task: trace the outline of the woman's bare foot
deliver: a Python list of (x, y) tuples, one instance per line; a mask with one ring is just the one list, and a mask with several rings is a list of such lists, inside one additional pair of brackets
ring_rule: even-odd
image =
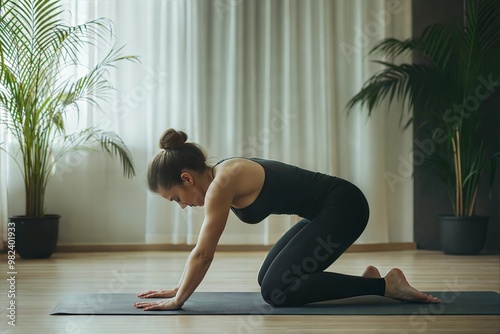
[(369, 265), (365, 270), (363, 274), (362, 273), (362, 277), (371, 278), (381, 278), (381, 275), (379, 271), (376, 267)]
[(412, 287), (411, 287), (403, 273), (400, 269), (394, 268), (384, 277), (386, 284), (385, 297), (403, 301), (417, 301), (427, 303), (441, 303), (442, 301), (438, 298), (431, 296), (419, 291)]

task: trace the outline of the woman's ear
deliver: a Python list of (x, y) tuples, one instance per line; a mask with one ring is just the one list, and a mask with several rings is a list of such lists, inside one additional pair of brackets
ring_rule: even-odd
[(195, 183), (193, 181), (193, 179), (192, 175), (186, 172), (184, 172), (181, 174), (181, 178), (183, 182), (187, 182), (187, 183), (191, 184)]

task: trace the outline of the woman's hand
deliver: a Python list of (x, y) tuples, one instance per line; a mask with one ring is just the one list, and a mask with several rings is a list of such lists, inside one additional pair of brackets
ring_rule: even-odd
[(170, 290), (151, 290), (140, 292), (137, 296), (137, 297), (142, 298), (171, 298), (176, 296), (177, 290), (178, 289), (174, 289)]
[(138, 302), (133, 305), (137, 308), (141, 308), (145, 311), (156, 310), (173, 310), (180, 309), (183, 305), (179, 305), (176, 301), (174, 297), (170, 299), (156, 301)]

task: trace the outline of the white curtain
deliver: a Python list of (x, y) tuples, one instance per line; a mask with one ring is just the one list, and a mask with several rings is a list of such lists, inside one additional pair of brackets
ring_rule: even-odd
[[(411, 131), (404, 132), (397, 126), (400, 110), (388, 113), (382, 108), (370, 118), (356, 110), (348, 116), (344, 110), (348, 100), (360, 89), (363, 82), (379, 68), (368, 61), (367, 52), (377, 41), (389, 36), (406, 39), (411, 33), (411, 2), (382, 0), (279, 0), (200, 0), (68, 1), (74, 22), (108, 16), (114, 23), (118, 44), (126, 44), (125, 53), (139, 55), (142, 64), (120, 64), (117, 70), (111, 73), (116, 92), (104, 106), (105, 114), (90, 109), (81, 126), (101, 125), (120, 134), (134, 154), (138, 176), (130, 181), (122, 177), (119, 164), (101, 155), (81, 155), (60, 166), (50, 186), (46, 205), (48, 210), (63, 215), (59, 243), (76, 244), (103, 243), (195, 243), (203, 218), (203, 209), (180, 209), (176, 204), (170, 203), (147, 191), (145, 173), (148, 162), (157, 151), (157, 141), (164, 130), (171, 127), (182, 130), (207, 150), (212, 165), (222, 158), (233, 156), (256, 156), (274, 159), (345, 178), (357, 184), (367, 196), (371, 207), (370, 223), (358, 243), (412, 241), (412, 175), (400, 166), (409, 160), (411, 149)], [(221, 244), (271, 244), (298, 219), (293, 216), (273, 216), (258, 225), (246, 225), (231, 214)], [(21, 214), (22, 207), (9, 195), (9, 214)], [(19, 188), (22, 183), (9, 177), (9, 188)]]
[[(6, 178), (8, 174), (7, 168), (8, 168), (7, 157), (6, 153), (0, 149), (0, 249), (3, 249), (4, 243), (7, 239), (7, 224), (8, 220), (7, 205), (7, 182)], [(0, 145), (5, 145), (7, 134), (3, 126), (0, 123)]]

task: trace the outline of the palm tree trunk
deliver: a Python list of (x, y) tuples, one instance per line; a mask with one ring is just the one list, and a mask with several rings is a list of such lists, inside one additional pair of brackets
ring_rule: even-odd
[(478, 183), (474, 191), (473, 197), (470, 203), (470, 206), (468, 210), (467, 215), (469, 217), (471, 217), (473, 213), (473, 209), (475, 204), (475, 201), (477, 196), (479, 185), (479, 183)]
[(25, 202), (25, 215), (29, 217), (40, 217), (43, 215), (44, 199), (44, 183), (40, 169), (40, 166), (32, 163), (37, 159), (33, 159), (31, 155), (32, 154), (30, 150), (26, 150), (24, 165), (25, 175), (25, 193), (26, 197)]
[(456, 129), (455, 136), (452, 140), (453, 152), (456, 181), (456, 191), (455, 198), (456, 202), (455, 209), (455, 216), (459, 217), (463, 216), (462, 195), (462, 183), (460, 151), (460, 135), (457, 127)]
[(459, 183), (459, 200), (460, 208), (459, 215), (460, 217), (464, 215), (463, 198), (463, 185), (462, 172), (461, 153), (460, 134), (458, 130), (458, 128), (456, 128), (457, 146), (457, 155), (458, 167), (458, 171), (459, 179), (458, 177)]

